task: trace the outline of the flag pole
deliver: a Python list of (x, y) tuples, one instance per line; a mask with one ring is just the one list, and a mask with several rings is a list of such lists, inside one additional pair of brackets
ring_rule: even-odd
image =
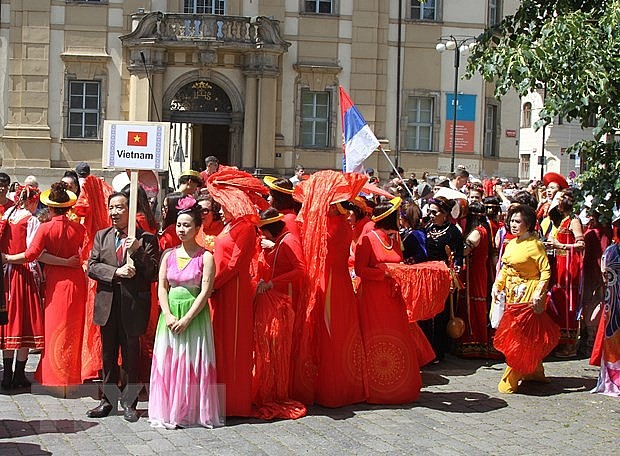
[(395, 166), (386, 152), (382, 147), (380, 144), (378, 148), (382, 152), (393, 170), (398, 177), (400, 179), (411, 198), (413, 200), (415, 200), (414, 196), (408, 186), (404, 181), (402, 177)]

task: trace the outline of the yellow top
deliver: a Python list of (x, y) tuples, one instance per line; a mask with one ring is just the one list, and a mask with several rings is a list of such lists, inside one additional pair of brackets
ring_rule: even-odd
[(532, 236), (524, 240), (512, 239), (507, 245), (502, 259), (503, 266), (495, 282), (495, 286), (498, 291), (505, 290), (507, 303), (531, 303), (534, 297), (539, 297), (545, 295), (551, 275), (551, 270), (544, 245), (536, 237)]

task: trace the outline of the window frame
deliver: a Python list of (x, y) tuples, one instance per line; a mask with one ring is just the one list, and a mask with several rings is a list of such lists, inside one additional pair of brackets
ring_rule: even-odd
[[(300, 0), (300, 12), (303, 14), (309, 14), (314, 15), (312, 14), (327, 16), (332, 15), (336, 15), (337, 8), (337, 4), (336, 0)], [(319, 11), (321, 3), (330, 3), (330, 12), (323, 12)], [(311, 3), (309, 2), (315, 3), (314, 11), (309, 11), (307, 8), (307, 3)]]
[[(201, 14), (222, 15), (226, 15), (228, 5), (227, 4), (227, 0), (183, 0), (183, 14)], [(211, 1), (211, 11), (209, 12), (203, 11), (198, 13), (198, 8), (205, 8), (208, 6), (204, 4), (208, 2)], [(198, 5), (198, 1), (199, 2), (203, 3), (203, 5)]]
[[(430, 22), (439, 22), (441, 19), (441, 14), (442, 0), (428, 0), (424, 3), (420, 3), (419, 0), (411, 0), (409, 6), (409, 19), (413, 21)], [(434, 13), (432, 19), (424, 18), (424, 11), (431, 8), (426, 4), (432, 2), (434, 3), (432, 8)], [(414, 17), (413, 11), (418, 11), (417, 17)]]
[[(303, 86), (300, 91), (299, 106), (300, 110), (299, 137), (298, 143), (300, 148), (313, 149), (327, 149), (332, 147), (332, 122), (333, 92), (327, 89), (320, 91), (312, 90)], [(317, 102), (316, 95), (325, 95), (327, 98), (326, 111), (327, 117), (324, 118), (316, 116)], [(312, 105), (315, 116), (310, 117), (304, 117), (304, 94), (315, 94)], [(304, 143), (304, 124), (307, 122), (312, 122), (312, 144)], [(325, 143), (317, 144), (317, 138), (316, 127), (319, 122), (325, 124)]]
[[(407, 96), (407, 111), (406, 129), (404, 137), (406, 143), (404, 149), (419, 152), (432, 152), (435, 145), (435, 136), (436, 124), (435, 119), (436, 113), (437, 97), (427, 94), (418, 94), (414, 93)], [(420, 121), (420, 102), (423, 100), (430, 100), (430, 123)], [(420, 137), (419, 132), (421, 128), (429, 128), (428, 143), (428, 148), (424, 148), (420, 147)], [(415, 101), (417, 108), (415, 111), (417, 118), (413, 121), (410, 116), (411, 110), (411, 104)], [(417, 131), (416, 138), (416, 144), (410, 144), (410, 133), (413, 128)]]
[[(484, 133), (483, 152), (483, 156), (489, 158), (499, 158), (499, 152), (500, 110), (500, 106), (495, 103), (487, 101), (485, 105), (484, 120)], [(494, 112), (493, 119), (489, 119), (489, 113)]]
[(522, 128), (531, 128), (532, 126), (532, 103), (528, 101), (523, 104), (522, 112), (521, 127)]
[[(103, 82), (100, 80), (91, 80), (73, 79), (67, 81), (67, 103), (66, 134), (65, 138), (84, 140), (96, 140), (101, 139), (102, 129), (101, 127), (103, 115), (102, 104), (102, 88)], [(96, 84), (97, 88), (97, 108), (86, 108), (86, 101), (88, 96), (86, 88), (88, 84)], [(74, 84), (82, 84), (82, 108), (72, 108), (72, 88)], [(82, 114), (81, 127), (81, 135), (72, 135), (72, 125), (78, 125), (71, 122), (72, 114)], [(97, 114), (96, 124), (86, 124), (86, 114)], [(96, 126), (96, 136), (86, 136), (86, 128)]]
[(90, 4), (103, 5), (108, 3), (108, 0), (66, 0), (67, 5), (68, 4)]
[[(487, 5), (487, 26), (490, 27), (497, 25), (501, 22), (503, 15), (503, 0), (488, 0)], [(494, 7), (491, 6), (494, 5)], [(494, 12), (494, 14), (491, 13)]]
[(529, 179), (531, 170), (531, 154), (520, 154), (519, 169), (520, 174), (519, 175), (520, 179)]

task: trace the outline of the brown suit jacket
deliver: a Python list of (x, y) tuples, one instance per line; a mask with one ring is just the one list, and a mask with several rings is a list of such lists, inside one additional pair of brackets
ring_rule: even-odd
[(115, 246), (115, 229), (110, 227), (97, 232), (95, 238), (88, 264), (88, 276), (98, 282), (94, 306), (93, 323), (102, 326), (106, 324), (110, 316), (114, 293), (120, 293), (121, 299), (121, 322), (128, 336), (138, 336), (145, 332), (149, 319), (151, 300), (151, 283), (157, 280), (158, 265), (160, 253), (156, 237), (150, 233), (137, 229), (136, 236), (140, 243), (139, 249), (132, 254), (137, 275), (130, 279), (120, 279), (113, 276), (118, 267)]

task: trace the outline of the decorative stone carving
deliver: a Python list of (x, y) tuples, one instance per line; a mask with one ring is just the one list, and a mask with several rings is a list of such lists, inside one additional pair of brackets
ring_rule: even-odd
[(338, 65), (318, 64), (295, 64), (294, 69), (298, 72), (297, 83), (303, 87), (307, 87), (309, 90), (316, 91), (323, 91), (327, 87), (337, 86), (339, 84), (338, 75), (343, 69)]
[(229, 98), (222, 88), (208, 81), (201, 80), (187, 84), (177, 92), (170, 105), (170, 111), (193, 111), (219, 113), (232, 113), (232, 105)]
[(201, 64), (205, 66), (212, 66), (216, 64), (217, 64), (217, 52), (212, 50), (200, 50), (198, 53), (198, 59)]
[(256, 51), (244, 54), (243, 63), (243, 70), (246, 75), (276, 76), (280, 74), (279, 63), (279, 54), (270, 53), (265, 51)]

